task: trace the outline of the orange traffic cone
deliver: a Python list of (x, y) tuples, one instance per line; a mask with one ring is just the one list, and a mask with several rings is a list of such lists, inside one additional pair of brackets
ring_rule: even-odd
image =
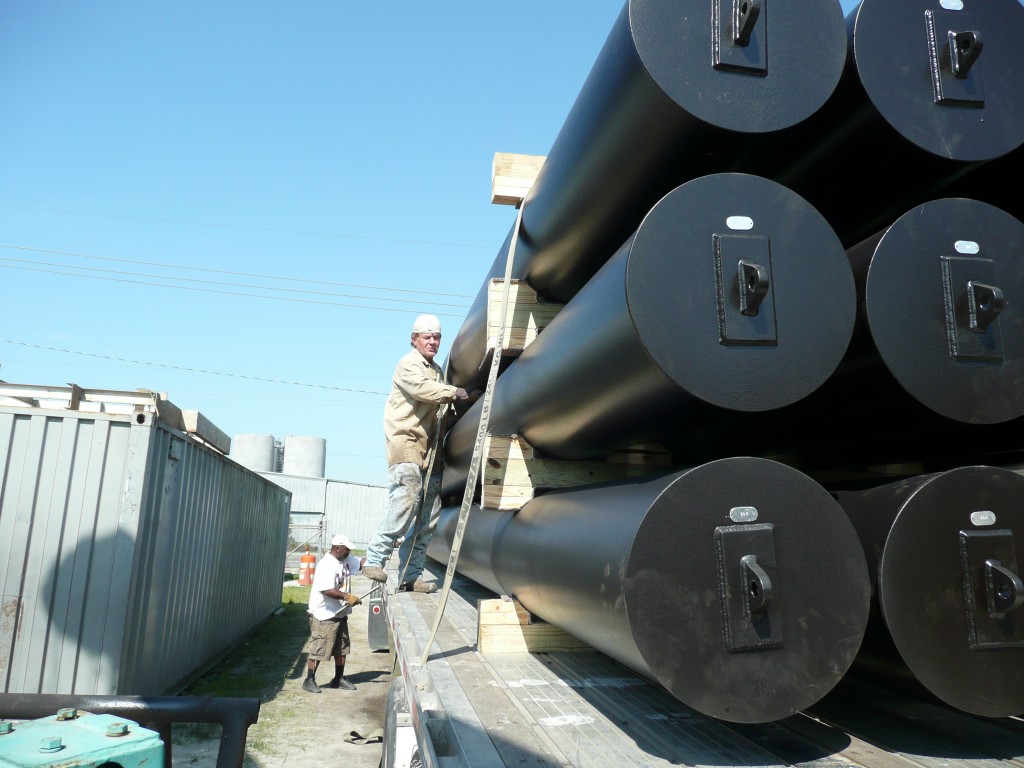
[(315, 556), (310, 553), (307, 546), (306, 553), (300, 557), (300, 564), (298, 584), (302, 586), (308, 586), (312, 584), (312, 579), (315, 568), (315, 564), (316, 560)]

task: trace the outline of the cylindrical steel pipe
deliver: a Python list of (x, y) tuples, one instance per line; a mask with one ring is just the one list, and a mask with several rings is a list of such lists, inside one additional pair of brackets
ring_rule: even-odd
[[(870, 598), (865, 559), (853, 528), (838, 505), (822, 487), (795, 470), (775, 462), (752, 458), (730, 458), (662, 476), (551, 492), (532, 500), (518, 513), (473, 509), (466, 531), (479, 525), (499, 538), (488, 546), (500, 592), (516, 597), (526, 609), (667, 688), (680, 701), (706, 715), (735, 722), (767, 722), (788, 716), (820, 700), (839, 680), (854, 658), (867, 622)], [(430, 554), (446, 561), (452, 525), (441, 524)], [(457, 509), (445, 509), (441, 518), (457, 516)]]
[[(788, 0), (784, 3), (743, 3), (743, 9), (758, 8), (760, 13), (734, 14), (734, 0), (680, 3), (673, 0), (627, 0), (523, 204), (522, 231), (516, 248), (513, 278), (524, 279), (551, 301), (567, 302), (630, 235), (653, 204), (675, 186), (703, 174), (740, 169), (756, 171), (771, 155), (784, 130), (810, 116), (828, 100), (842, 74), (846, 53), (844, 20), (838, 0)], [(503, 276), (511, 233), (500, 251), (452, 347), (448, 359), (449, 381), (468, 388), (485, 380), (486, 294), (489, 278)]]
[(1024, 475), (1008, 470), (984, 466), (969, 466), (859, 491), (837, 491), (836, 496), (862, 539), (874, 589), (874, 615), (854, 668), (860, 673), (901, 687), (913, 680), (943, 702), (970, 713), (994, 718), (1024, 714), (1024, 537)]
[(978, 163), (996, 161), (1024, 143), (1024, 101), (1019, 98), (1020, 84), (1024, 79), (1024, 49), (1018, 44), (1024, 33), (1024, 10), (1018, 0), (961, 0), (951, 4), (934, 0), (864, 0), (847, 17), (849, 61), (836, 91), (823, 108), (788, 133), (800, 151), (777, 154), (775, 166), (760, 172), (796, 190), (823, 213), (848, 247), (887, 225), (903, 212), (931, 198), (957, 195), (956, 181)]
[[(494, 572), (496, 557), (495, 549), (505, 528), (512, 517), (512, 513), (500, 513), (494, 510), (485, 510), (473, 504), (464, 532), (457, 564), (457, 569), (460, 573), (497, 594), (501, 594), (503, 590)], [(438, 561), (447, 562), (450, 556), (458, 518), (459, 508), (446, 508), (441, 511), (437, 526), (428, 547), (428, 555)]]
[(911, 396), (934, 412), (956, 421), (973, 424), (1001, 423), (1024, 415), (1024, 262), (1024, 223), (992, 205), (965, 199), (941, 199), (916, 207), (891, 225), (874, 248), (866, 278), (865, 310), (872, 341), (887, 369)]
[(1019, 446), (1017, 422), (1024, 419), (1024, 272), (1024, 223), (995, 207), (975, 200), (952, 198), (929, 201), (905, 213), (889, 227), (847, 251), (862, 307), (850, 346), (834, 375), (812, 394), (789, 408), (769, 413), (724, 415), (708, 428), (695, 424), (663, 439), (679, 462), (707, 460), (709, 451), (725, 449), (738, 433), (747, 437), (748, 451), (760, 455), (788, 454), (802, 459), (801, 467), (854, 469), (869, 464), (927, 460), (929, 472), (956, 464), (993, 461), (985, 455)]
[[(519, 435), (549, 456), (565, 459), (590, 458), (639, 443), (660, 439), (666, 431), (688, 428), (724, 409), (753, 412), (782, 408), (810, 394), (828, 378), (845, 353), (856, 318), (855, 285), (845, 253), (824, 219), (801, 198), (772, 181), (744, 174), (717, 174), (694, 180), (674, 189), (653, 207), (635, 234), (499, 378), (491, 403), (490, 432)], [(446, 443), (445, 493), (464, 482), (483, 405), (479, 401), (452, 429)], [(750, 449), (740, 438), (732, 448)]]

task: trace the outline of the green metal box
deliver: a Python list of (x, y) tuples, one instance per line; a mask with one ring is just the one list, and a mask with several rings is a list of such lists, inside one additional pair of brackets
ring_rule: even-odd
[(107, 714), (95, 714), (73, 710), (62, 710), (56, 715), (26, 722), (0, 721), (0, 768), (55, 768), (59, 766), (73, 766), (77, 768), (92, 768), (111, 763), (127, 768), (164, 768), (164, 752), (162, 740), (157, 732), (141, 727), (135, 722)]

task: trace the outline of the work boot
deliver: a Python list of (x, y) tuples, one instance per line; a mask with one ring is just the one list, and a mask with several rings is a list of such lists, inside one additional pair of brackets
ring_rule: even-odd
[(438, 588), (436, 584), (417, 579), (417, 580), (400, 585), (400, 591), (407, 591), (421, 593), (432, 593), (436, 592)]
[(356, 686), (344, 678), (333, 679), (328, 683), (327, 687), (334, 689), (338, 689), (351, 691), (356, 689)]
[(312, 693), (321, 693), (322, 691), (313, 678), (309, 678), (307, 677), (304, 681), (302, 685), (302, 689), (307, 692)]
[(361, 574), (373, 581), (384, 583), (387, 581), (387, 573), (382, 568), (371, 566), (369, 567), (365, 567), (361, 570)]

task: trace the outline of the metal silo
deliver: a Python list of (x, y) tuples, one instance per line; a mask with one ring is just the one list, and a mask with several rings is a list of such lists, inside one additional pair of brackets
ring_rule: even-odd
[(303, 477), (325, 478), (326, 449), (326, 442), (324, 438), (304, 436), (289, 436), (285, 438), (284, 447), (283, 473)]
[(272, 434), (244, 434), (234, 436), (232, 443), (232, 449), (231, 458), (248, 469), (257, 472), (275, 472), (274, 453), (275, 442)]

